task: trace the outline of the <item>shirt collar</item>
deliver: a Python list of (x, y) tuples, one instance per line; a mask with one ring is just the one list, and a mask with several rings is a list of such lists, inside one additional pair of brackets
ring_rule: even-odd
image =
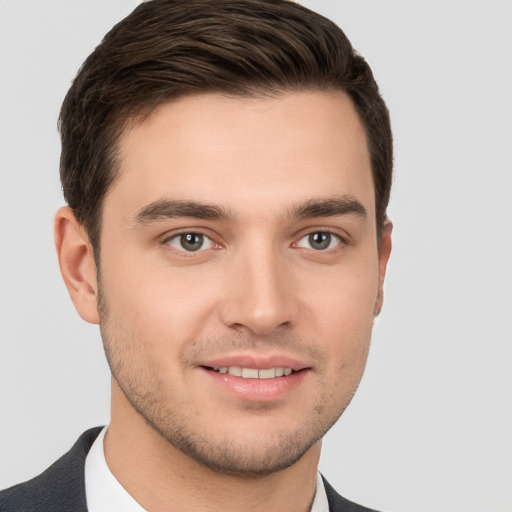
[(85, 484), (87, 507), (89, 512), (110, 512), (114, 511), (133, 512), (145, 512), (144, 508), (136, 502), (134, 498), (129, 494), (114, 476), (107, 465), (104, 453), (103, 442), (107, 427), (104, 427), (94, 442), (87, 456), (85, 464)]
[[(103, 442), (107, 427), (104, 427), (94, 442), (87, 456), (85, 466), (85, 483), (87, 506), (89, 512), (109, 512), (121, 510), (125, 512), (146, 512), (144, 508), (129, 494), (114, 476), (107, 465), (104, 453)], [(312, 505), (311, 512), (330, 512), (325, 488), (320, 473), (317, 473), (317, 479), (315, 497)]]

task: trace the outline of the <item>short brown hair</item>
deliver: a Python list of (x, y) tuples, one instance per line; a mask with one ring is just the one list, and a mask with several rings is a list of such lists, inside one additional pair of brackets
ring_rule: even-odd
[(85, 61), (64, 100), (59, 119), (62, 147), (60, 170), (64, 196), (76, 217), (84, 225), (98, 258), (102, 200), (117, 176), (117, 147), (120, 136), (127, 123), (149, 114), (158, 105), (183, 95), (215, 92), (238, 96), (272, 95), (295, 90), (342, 90), (352, 99), (366, 131), (374, 181), (377, 228), (379, 232), (385, 220), (392, 179), (392, 137), (388, 112), (368, 64), (353, 48), (342, 30), (330, 20), (302, 6), (287, 0), (152, 0), (143, 3), (109, 31), (100, 44)]

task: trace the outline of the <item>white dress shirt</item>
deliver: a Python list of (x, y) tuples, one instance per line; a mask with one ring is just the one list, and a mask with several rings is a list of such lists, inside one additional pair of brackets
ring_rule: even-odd
[[(107, 427), (104, 427), (93, 444), (87, 456), (85, 466), (85, 485), (87, 505), (89, 512), (147, 512), (144, 508), (127, 492), (114, 476), (107, 465), (104, 453), (103, 442)], [(318, 472), (315, 498), (310, 512), (329, 512), (327, 497), (325, 489), (320, 473)]]

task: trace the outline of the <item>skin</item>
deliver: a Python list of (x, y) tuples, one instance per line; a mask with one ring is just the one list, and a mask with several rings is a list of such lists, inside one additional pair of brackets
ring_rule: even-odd
[[(365, 133), (350, 99), (341, 92), (294, 92), (270, 98), (231, 98), (211, 94), (183, 98), (158, 107), (149, 117), (125, 130), (120, 144), (120, 175), (104, 199), (100, 260), (101, 280), (99, 284), (88, 237), (67, 206), (58, 211), (55, 223), (56, 244), (63, 276), (78, 313), (88, 322), (99, 323), (112, 372), (112, 417), (104, 444), (107, 463), (118, 480), (143, 507), (150, 510), (307, 510), (313, 500), (321, 438), (348, 406), (364, 371), (374, 318), (382, 307), (382, 288), (391, 247), (391, 223), (383, 226), (381, 250), (377, 245), (373, 183)], [(301, 363), (300, 381), (276, 396), (261, 394), (249, 398), (221, 385), (218, 376), (203, 367), (205, 362), (225, 357), (250, 357), (259, 361), (285, 356)], [(197, 218), (194, 208), (184, 216), (181, 200), (224, 209), (221, 217)], [(179, 243), (184, 232), (204, 235), (202, 249), (188, 252)], [(332, 233), (327, 250), (312, 243), (311, 234)], [(313, 204), (350, 206), (328, 213), (303, 207)]]

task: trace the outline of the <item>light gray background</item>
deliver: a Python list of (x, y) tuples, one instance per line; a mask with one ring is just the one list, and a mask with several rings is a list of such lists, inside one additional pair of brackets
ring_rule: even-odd
[[(383, 315), (377, 323), (366, 373), (353, 404), (325, 439), (321, 469), (334, 486), (348, 498), (382, 510), (395, 512), (512, 511), (512, 62), (512, 1), (311, 0), (304, 3), (337, 21), (372, 66), (391, 111), (396, 143), (396, 179), (389, 213), (395, 224), (394, 249), (389, 271)], [(109, 375), (97, 327), (82, 322), (71, 305), (59, 274), (52, 241), (52, 216), (62, 201), (58, 179), (59, 143), (55, 125), (60, 103), (79, 66), (108, 29), (137, 5), (137, 0), (63, 0), (41, 1), (0, 0), (0, 172), (0, 290), (1, 375), (0, 402), (0, 488), (37, 475), (67, 449), (85, 428), (109, 421)]]

